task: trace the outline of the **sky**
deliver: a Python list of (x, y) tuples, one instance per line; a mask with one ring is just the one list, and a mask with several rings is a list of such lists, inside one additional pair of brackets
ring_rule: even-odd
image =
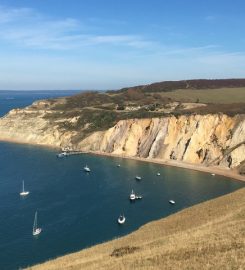
[(245, 0), (108, 0), (0, 0), (0, 90), (35, 90), (81, 89), (85, 90), (100, 89), (104, 90), (168, 80), (232, 78), (245, 78)]

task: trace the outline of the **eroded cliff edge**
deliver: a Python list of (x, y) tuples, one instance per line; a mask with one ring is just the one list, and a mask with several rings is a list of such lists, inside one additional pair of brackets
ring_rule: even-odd
[(242, 166), (245, 160), (245, 115), (238, 115), (234, 117), (229, 117), (223, 114), (219, 115), (199, 115), (181, 116), (177, 118), (173, 116), (163, 118), (141, 119), (121, 120), (112, 128), (104, 132), (96, 132), (85, 139), (78, 144), (78, 148), (89, 151), (97, 151), (132, 157), (153, 158), (160, 159), (164, 161), (170, 160), (174, 160), (197, 164), (202, 164), (208, 166), (213, 165), (217, 165), (228, 168), (239, 168), (242, 174)]
[(59, 112), (59, 117), (48, 117), (58, 113), (53, 111), (51, 102), (47, 107), (47, 103), (40, 101), (24, 109), (16, 109), (11, 111), (5, 116), (0, 119), (0, 140), (6, 140), (18, 142), (60, 147), (69, 147), (75, 150), (92, 151), (104, 153), (109, 153), (129, 157), (136, 157), (158, 159), (164, 161), (173, 160), (208, 166), (219, 166), (222, 168), (228, 168), (235, 169), (241, 174), (245, 174), (245, 115), (242, 114), (231, 117), (224, 114), (213, 114), (199, 115), (197, 114), (176, 116), (170, 115), (165, 117), (141, 119), (132, 119), (120, 120), (112, 127), (106, 130), (84, 133), (89, 126), (89, 122), (74, 129), (67, 129), (67, 126), (75, 125), (79, 120), (79, 116), (70, 115), (70, 117)]

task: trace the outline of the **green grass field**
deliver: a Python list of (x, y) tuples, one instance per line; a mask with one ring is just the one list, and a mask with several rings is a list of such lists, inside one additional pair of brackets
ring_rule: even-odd
[(179, 101), (196, 102), (198, 98), (200, 103), (216, 103), (223, 104), (238, 103), (245, 102), (245, 88), (243, 87), (241, 88), (231, 88), (209, 89), (194, 90), (188, 89), (182, 89), (169, 92), (164, 92), (158, 93), (163, 97), (168, 97)]

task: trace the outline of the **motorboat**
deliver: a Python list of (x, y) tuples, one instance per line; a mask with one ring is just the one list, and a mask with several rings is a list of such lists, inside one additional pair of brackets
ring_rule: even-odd
[(143, 179), (139, 176), (136, 176), (135, 179), (137, 180), (141, 180)]
[(157, 176), (160, 176), (160, 173), (158, 171)]
[(169, 200), (170, 205), (171, 204), (175, 204), (175, 201), (173, 200)]
[(124, 224), (126, 220), (126, 219), (124, 215), (120, 215), (117, 221), (118, 221), (119, 224)]
[(86, 165), (84, 168), (84, 171), (87, 172), (91, 172), (90, 168)]
[(58, 153), (57, 156), (58, 158), (67, 157), (68, 155), (68, 153), (66, 152), (60, 152), (62, 153)]

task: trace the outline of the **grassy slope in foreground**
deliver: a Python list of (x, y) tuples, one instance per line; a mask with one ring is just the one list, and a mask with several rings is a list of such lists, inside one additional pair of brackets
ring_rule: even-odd
[(74, 269), (153, 269), (245, 269), (245, 187), (235, 192), (192, 207), (188, 208), (166, 218), (145, 225), (135, 232), (127, 236), (69, 255), (29, 268), (35, 270)]

